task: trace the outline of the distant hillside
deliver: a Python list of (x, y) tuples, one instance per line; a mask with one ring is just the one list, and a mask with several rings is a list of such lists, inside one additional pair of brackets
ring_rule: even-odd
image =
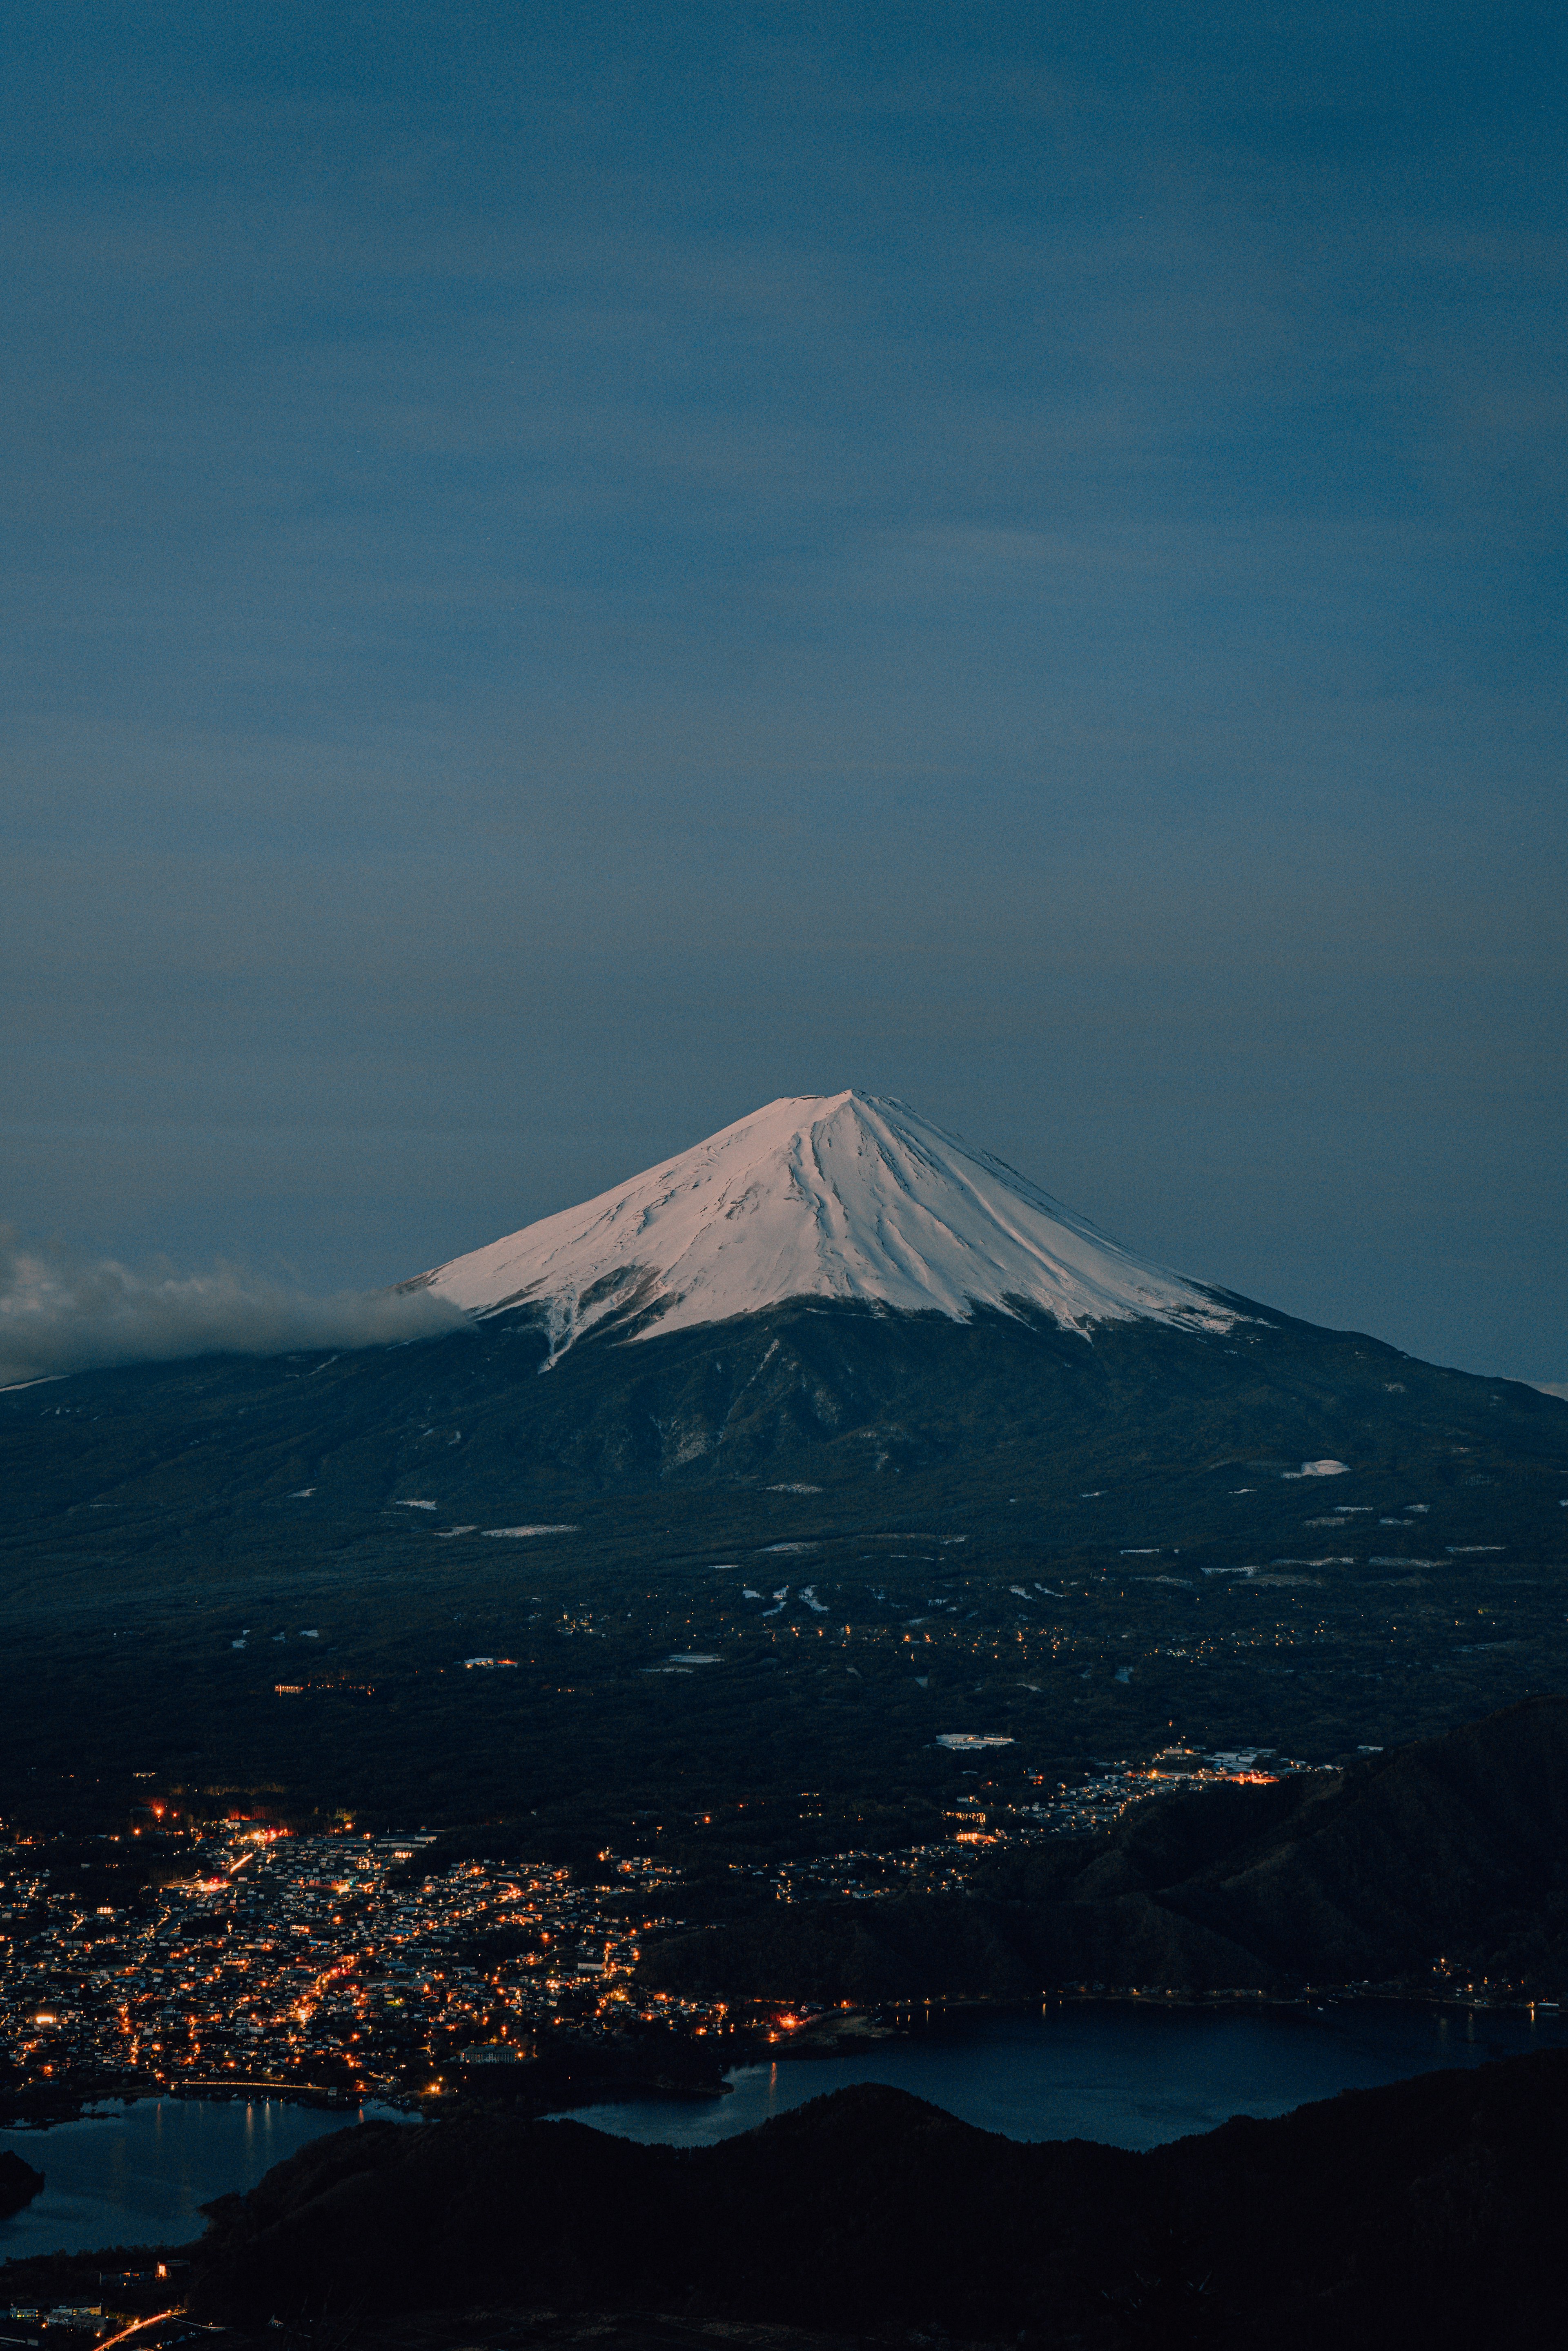
[[(266, 1358), (220, 1356), (83, 1374), (0, 1395), (0, 1470), (14, 1514), (11, 1535), (31, 1534), (89, 1505), (133, 1510), (171, 1534), (215, 1510), (282, 1510), (306, 1527), (338, 1530), (429, 1486), (454, 1515), (510, 1509), (519, 1489), (568, 1505), (596, 1494), (746, 1488), (759, 1479), (801, 1479), (834, 1496), (956, 1491), (968, 1502), (1024, 1489), (1065, 1500), (1134, 1475), (1169, 1507), (1232, 1466), (1258, 1489), (1242, 1525), (1295, 1524), (1301, 1463), (1324, 1458), (1437, 1490), (1486, 1483), (1494, 1517), (1544, 1476), (1553, 1509), (1568, 1461), (1568, 1405), (1530, 1386), (1420, 1364), (1365, 1334), (1325, 1331), (1237, 1300), (1247, 1318), (1223, 1334), (1145, 1320), (1106, 1322), (1087, 1337), (1046, 1317), (981, 1309), (967, 1323), (842, 1301), (791, 1301), (771, 1310), (627, 1344), (614, 1328), (598, 1328), (550, 1365), (549, 1325), (538, 1312), (519, 1309), (449, 1335), (395, 1347)], [(1239, 1515), (1206, 1489), (1204, 1520), (1229, 1530)]]
[(1440, 1962), (1457, 1981), (1507, 1980), (1552, 1997), (1568, 1991), (1568, 1698), (1531, 1698), (1473, 1724), (1337, 1771), (1282, 1780), (1270, 1786), (1227, 1785), (1142, 1806), (1097, 1840), (1074, 1840), (997, 1858), (977, 1874), (972, 1895), (924, 1899), (774, 1905), (735, 1925), (673, 1938), (650, 1951), (645, 1968), (653, 1981), (712, 1992), (831, 2000), (976, 1993), (1021, 1997), (1065, 1982), (1213, 1988), (1430, 1978)]
[(1143, 2156), (1081, 2142), (1024, 2146), (982, 2132), (890, 2088), (847, 2089), (715, 2147), (682, 2151), (615, 2140), (578, 2125), (459, 2119), (422, 2128), (371, 2125), (316, 2142), (219, 2210), (199, 2252), (193, 2309), (235, 2325), (302, 2325), (343, 2314), (469, 2313), (467, 2320), (428, 2321), (423, 2341), (491, 2341), (507, 2308), (622, 2310), (875, 2333), (1058, 2346), (1227, 2346), (1233, 2351), (1375, 2351), (1416, 2342), (1433, 2351), (1507, 2351), (1555, 2339), (1568, 2274), (1561, 2216), (1568, 2176), (1568, 2053), (1552, 2053), (1344, 2095), (1271, 2122), (1241, 2121)]

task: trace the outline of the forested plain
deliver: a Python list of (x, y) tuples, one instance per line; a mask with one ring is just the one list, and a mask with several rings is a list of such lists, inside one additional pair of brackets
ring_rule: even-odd
[[(1568, 1405), (1528, 1389), (1418, 1364), (1372, 1340), (1270, 1319), (1231, 1346), (1146, 1329), (1082, 1339), (996, 1316), (962, 1326), (803, 1311), (641, 1343), (584, 1343), (541, 1378), (539, 1333), (524, 1321), (411, 1347), (267, 1360), (227, 1358), (79, 1375), (0, 1397), (0, 1617), (8, 1726), (0, 1811), (53, 1827), (104, 1823), (152, 1797), (187, 1816), (238, 1808), (444, 1830), (514, 1818), (562, 1855), (677, 1843), (698, 1870), (789, 1850), (827, 1812), (885, 1844), (919, 1841), (960, 1789), (1014, 1803), (1095, 1766), (1177, 1745), (1328, 1763), (1447, 1729), (1568, 1677)], [(967, 1756), (936, 1742), (958, 1733), (1011, 1742)]]

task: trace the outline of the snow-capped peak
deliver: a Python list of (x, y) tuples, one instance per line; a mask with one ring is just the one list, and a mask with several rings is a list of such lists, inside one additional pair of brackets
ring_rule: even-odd
[(1139, 1316), (1209, 1330), (1228, 1327), (1236, 1314), (1204, 1288), (1135, 1258), (1002, 1162), (919, 1117), (898, 1101), (852, 1092), (774, 1101), (679, 1155), (580, 1206), (551, 1216), (418, 1278), (418, 1285), (479, 1316), (533, 1303), (548, 1310), (553, 1359), (605, 1317), (638, 1314), (637, 1339), (753, 1312), (797, 1297), (844, 1300), (968, 1321), (976, 1306), (1042, 1309), (1069, 1329)]

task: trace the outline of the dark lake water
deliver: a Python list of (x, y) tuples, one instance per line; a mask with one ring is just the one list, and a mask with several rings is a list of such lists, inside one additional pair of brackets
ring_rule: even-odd
[(46, 2188), (29, 2206), (0, 2226), (0, 2261), (43, 2252), (189, 2241), (206, 2225), (198, 2207), (223, 2193), (253, 2187), (269, 2168), (314, 2137), (391, 2110), (373, 2107), (330, 2112), (274, 2100), (240, 2102), (147, 2099), (43, 2130), (0, 2131), (0, 2147), (12, 2149), (46, 2176)]
[(1172, 2009), (1150, 2003), (1052, 2007), (1049, 2011), (959, 2016), (935, 2021), (911, 2041), (887, 2043), (872, 2054), (737, 2067), (728, 2095), (699, 2101), (647, 2100), (577, 2109), (575, 2119), (637, 2140), (690, 2145), (715, 2143), (832, 2089), (868, 2081), (900, 2087), (978, 2126), (1021, 2140), (1081, 2137), (1137, 2149), (1212, 2128), (1237, 2114), (1266, 2118), (1348, 2088), (1377, 2086), (1417, 2073), (1568, 2044), (1568, 2023), (1558, 2017), (1354, 2004), (1261, 2012)]
[[(977, 2125), (1020, 2139), (1082, 2137), (1138, 2149), (1216, 2126), (1236, 2113), (1267, 2117), (1349, 2087), (1375, 2086), (1426, 2070), (1568, 2044), (1568, 2022), (1558, 2017), (1348, 2004), (1259, 2013), (1176, 2009), (1153, 2003), (936, 2017), (913, 2037), (862, 2056), (738, 2067), (727, 2095), (695, 2101), (647, 2100), (579, 2109), (573, 2118), (638, 2140), (695, 2146), (730, 2137), (812, 2097), (852, 2083), (878, 2082), (904, 2088)], [(368, 2118), (410, 2119), (381, 2106), (333, 2113), (267, 2099), (252, 2102), (147, 2100), (45, 2130), (0, 2131), (0, 2141), (46, 2174), (47, 2187), (31, 2206), (0, 2227), (0, 2260), (51, 2251), (186, 2241), (202, 2232), (201, 2206), (222, 2193), (246, 2189), (307, 2141)]]

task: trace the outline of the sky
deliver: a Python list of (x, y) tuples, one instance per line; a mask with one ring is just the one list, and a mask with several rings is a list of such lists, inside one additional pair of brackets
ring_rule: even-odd
[(248, 1280), (334, 1296), (394, 1280), (591, 1194), (778, 1095), (858, 1088), (894, 1095), (1004, 1156), (1144, 1254), (1300, 1314), (1489, 1374), (1567, 1378), (1563, 532), (1568, 388), (1563, 12), (1495, 5), (101, 5), (1, 10), (4, 827), (0, 956), (0, 1218), (75, 1296), (112, 1260), (140, 1282)]

